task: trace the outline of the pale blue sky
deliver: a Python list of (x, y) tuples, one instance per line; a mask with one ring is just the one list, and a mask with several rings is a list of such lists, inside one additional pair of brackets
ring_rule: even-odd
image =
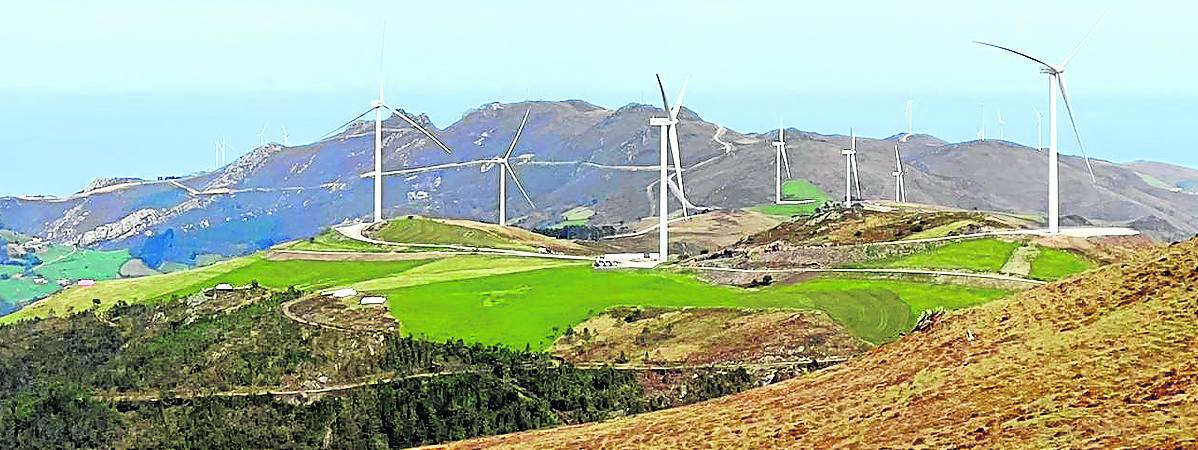
[[(1055, 62), (1065, 56), (1105, 8), (1111, 11), (1067, 70), (1082, 132), (1092, 155), (1119, 161), (1145, 158), (1198, 166), (1198, 156), (1185, 133), (1198, 122), (1198, 58), (1194, 58), (1196, 5), (1186, 1), (1097, 2), (1053, 1), (765, 2), (604, 1), (585, 8), (563, 1), (454, 2), (220, 1), (180, 3), (160, 1), (6, 1), (0, 21), (0, 161), (23, 169), (2, 172), (0, 194), (71, 193), (95, 177), (168, 175), (212, 168), (212, 140), (225, 136), (240, 155), (258, 142), (257, 131), (265, 124), (274, 140), (285, 123), (294, 143), (313, 139), (367, 107), (378, 82), (380, 30), (387, 21), (385, 81), (390, 102), (411, 111), (429, 113), (438, 126), (447, 126), (467, 109), (491, 101), (579, 98), (613, 108), (629, 102), (655, 102), (653, 74), (660, 71), (675, 89), (685, 75), (692, 78), (686, 103), (706, 118), (745, 132), (771, 129), (781, 117), (790, 126), (826, 133), (845, 133), (849, 127), (880, 138), (906, 129), (902, 111), (907, 98), (916, 100), (916, 129), (951, 140), (973, 139), (978, 123), (978, 104), (987, 104), (988, 136), (997, 136), (996, 110), (1003, 112), (1007, 139), (1035, 144), (1034, 105), (1044, 111), (1046, 82), (1031, 63), (969, 42), (976, 38), (1008, 44)], [(1076, 152), (1073, 141), (1062, 139), (1063, 152)]]

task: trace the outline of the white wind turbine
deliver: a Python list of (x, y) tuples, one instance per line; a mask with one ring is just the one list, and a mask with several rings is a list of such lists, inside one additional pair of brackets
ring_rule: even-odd
[[(515, 182), (516, 186), (529, 205), (535, 208), (535, 204), (523, 187), (510, 163), (510, 159), (530, 115), (531, 109), (527, 109), (508, 149), (500, 156), (493, 158), (442, 164), (384, 172), (381, 174), (386, 176), (399, 175), (410, 175), (447, 169), (474, 166), (481, 166), (485, 167), (493, 164), (499, 166), (498, 224), (505, 227), (507, 223), (506, 200), (507, 196), (506, 183), (508, 176)], [(361, 175), (363, 177), (373, 176), (372, 171)]]
[[(679, 122), (677, 118), (686, 91), (687, 80), (683, 85), (674, 108), (670, 109), (661, 76), (657, 74), (657, 79), (663, 103), (663, 109), (669, 116), (664, 118), (656, 117), (650, 118), (650, 127), (659, 127), (660, 135), (659, 170), (658, 240), (659, 247), (658, 260), (663, 262), (668, 259), (668, 201), (667, 188), (676, 188), (675, 195), (679, 198), (684, 216), (687, 214), (686, 209), (687, 202), (683, 189), (681, 164), (677, 130), (676, 126)], [(674, 187), (668, 176), (669, 155), (672, 149), (674, 169), (678, 184)]]
[(861, 200), (861, 195), (856, 156), (856, 141), (855, 134), (851, 129), (851, 139), (850, 148), (846, 149), (842, 149), (842, 153), (845, 157), (846, 164), (845, 168), (846, 177), (845, 206), (848, 207), (852, 206), (853, 200), (852, 192), (855, 185), (858, 200)]
[(981, 113), (980, 111), (980, 122), (978, 136), (979, 141), (985, 141), (985, 107), (983, 103), (980, 106)]
[(905, 173), (901, 161), (899, 146), (896, 144), (894, 147), (896, 162), (896, 171), (892, 172), (892, 174), (895, 178), (896, 185), (895, 186), (895, 201), (901, 203), (906, 203), (905, 194), (905, 188), (904, 177)]
[(282, 131), (282, 145), (284, 146), (288, 146), (289, 144), (289, 135), (286, 127), (283, 125), (282, 127), (281, 125)]
[(382, 151), (383, 131), (382, 127), (384, 110), (388, 111), (393, 115), (400, 118), (419, 131), (435, 143), (448, 154), (452, 154), (451, 150), (433, 134), (405, 114), (388, 105), (384, 100), (384, 92), (382, 78), (383, 45), (380, 45), (380, 68), (378, 98), (372, 102), (370, 108), (361, 114), (323, 136), (322, 140), (342, 129), (353, 124), (371, 112), (375, 113), (374, 128), (374, 170), (363, 176), (373, 176), (374, 186), (373, 211), (373, 222), (382, 222)]
[(996, 112), (999, 129), (999, 140), (1005, 140), (1005, 132), (1004, 127), (1005, 123), (1002, 116), (1001, 111)]
[(223, 137), (220, 141), (215, 141), (215, 148), (217, 169), (224, 166), (227, 162), (227, 150), (229, 146)]
[(266, 145), (265, 144), (265, 138), (264, 138), (267, 127), (268, 126), (264, 124), (264, 125), (260, 131), (257, 135), (260, 139), (260, 146)]
[(1041, 66), (1040, 72), (1049, 76), (1049, 126), (1050, 130), (1049, 147), (1049, 178), (1048, 231), (1054, 234), (1059, 232), (1059, 181), (1057, 135), (1057, 89), (1060, 88), (1060, 95), (1065, 104), (1074, 133), (1086, 164), (1092, 181), (1096, 183), (1096, 179), (1080, 136), (1068, 97), (1067, 85), (1064, 74), (1065, 69), (1068, 64), (1086, 42), (1097, 26), (1097, 21), (1083, 38), (1064, 60), (1060, 65), (1053, 65), (1019, 51), (993, 44), (979, 41), (974, 41), (979, 44), (996, 48), (1021, 56), (1037, 63)]
[(782, 195), (782, 168), (785, 164), (787, 179), (792, 178), (791, 170), (786, 152), (786, 146), (784, 134), (784, 129), (780, 120), (778, 135), (778, 140), (772, 143), (776, 150), (775, 155), (776, 176), (775, 179), (775, 204), (783, 204)]

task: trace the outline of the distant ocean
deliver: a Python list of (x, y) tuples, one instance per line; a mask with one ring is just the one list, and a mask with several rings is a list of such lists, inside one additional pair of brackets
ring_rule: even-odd
[[(265, 140), (281, 142), (282, 126), (287, 126), (291, 145), (310, 142), (368, 108), (374, 92), (345, 92), (309, 94), (278, 92), (226, 94), (196, 93), (168, 94), (136, 93), (81, 95), (0, 90), (0, 195), (63, 194), (75, 192), (97, 177), (181, 175), (215, 167), (214, 142), (224, 137), (233, 148), (229, 160), (257, 146), (263, 125)], [(986, 135), (995, 140), (1000, 134), (997, 113), (1002, 113), (1005, 138), (1027, 145), (1036, 145), (1034, 105), (1044, 114), (1045, 146), (1047, 142), (1047, 104), (1043, 94), (929, 95), (852, 95), (751, 92), (710, 92), (691, 85), (686, 104), (704, 118), (742, 132), (770, 131), (782, 118), (786, 126), (828, 134), (847, 134), (852, 127), (859, 135), (881, 138), (906, 131), (905, 104), (908, 97), (915, 100), (914, 130), (952, 141), (973, 140), (980, 122), (980, 103), (986, 103)], [(1198, 97), (1094, 97), (1071, 91), (1083, 138), (1092, 156), (1119, 161), (1151, 159), (1198, 167), (1198, 154), (1185, 136), (1198, 120)], [(390, 103), (414, 113), (428, 113), (438, 127), (448, 126), (469, 109), (491, 101), (513, 101), (524, 98), (518, 93), (406, 93), (399, 89), (387, 95)], [(647, 89), (641, 92), (603, 93), (588, 98), (581, 89), (575, 96), (565, 91), (552, 100), (579, 98), (613, 109), (630, 102), (656, 102), (655, 92)], [(1076, 153), (1076, 146), (1062, 103), (1060, 111), (1062, 152)]]

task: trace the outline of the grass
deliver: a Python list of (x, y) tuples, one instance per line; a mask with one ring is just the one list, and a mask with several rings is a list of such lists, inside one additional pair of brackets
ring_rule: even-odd
[(908, 240), (927, 239), (945, 237), (960, 229), (977, 223), (976, 221), (970, 220), (960, 220), (911, 234), (902, 240)]
[(1174, 187), (1163, 181), (1151, 175), (1139, 172), (1135, 172), (1141, 179), (1143, 181), (1150, 186), (1161, 189), (1170, 189)]
[(413, 216), (390, 220), (380, 229), (374, 232), (371, 237), (391, 242), (457, 245), (531, 251), (536, 250), (533, 246), (517, 241), (480, 229), (444, 223), (439, 221)]
[(373, 244), (359, 241), (351, 239), (334, 230), (329, 229), (309, 239), (294, 242), (283, 247), (292, 250), (315, 251), (335, 251), (358, 252), (388, 252), (388, 248)]
[(782, 186), (782, 200), (817, 200), (813, 203), (798, 205), (790, 205), (770, 203), (757, 205), (749, 209), (769, 215), (782, 216), (788, 216), (811, 215), (818, 208), (830, 199), (823, 191), (806, 180), (797, 179), (785, 181)]
[(390, 277), (428, 262), (424, 261), (366, 262), (346, 261), (268, 261), (258, 255), (230, 260), (198, 269), (139, 278), (103, 281), (90, 288), (74, 287), (1, 318), (0, 324), (9, 323), (26, 318), (60, 315), (92, 307), (92, 299), (99, 299), (101, 309), (106, 309), (120, 300), (132, 303), (153, 303), (176, 296), (187, 295), (220, 283), (245, 285), (257, 280), (263, 286), (278, 289), (294, 286), (299, 289), (313, 290), (346, 285), (365, 280)]
[(579, 264), (578, 262), (558, 260), (474, 255), (438, 259), (392, 276), (367, 280), (351, 285), (358, 290), (374, 292), (425, 284), (498, 275)]
[(1029, 277), (1037, 280), (1054, 281), (1078, 273), (1094, 268), (1095, 264), (1089, 260), (1072, 252), (1057, 249), (1041, 247), (1038, 256), (1032, 262)]
[(948, 244), (930, 251), (888, 260), (875, 261), (859, 266), (863, 267), (910, 268), (931, 269), (958, 269), (978, 272), (995, 273), (999, 271), (1013, 252), (1020, 244), (1016, 242), (1008, 242), (996, 239), (977, 239)]
[(77, 250), (72, 249), (47, 252), (41, 265), (32, 270), (36, 273), (49, 280), (68, 279), (72, 280), (85, 279), (106, 280), (120, 277), (119, 271), (121, 266), (132, 258), (127, 250), (107, 251), (99, 251), (83, 249)]
[(1005, 295), (1007, 291), (912, 282), (842, 278), (822, 278), (799, 284), (748, 290), (704, 283), (688, 274), (657, 271), (595, 271), (587, 266), (562, 267), (412, 286), (385, 291), (393, 314), (400, 322), (404, 333), (433, 340), (455, 339), (520, 348), (526, 345), (535, 350), (544, 350), (564, 331), (594, 314), (615, 306), (771, 308), (824, 310), (853, 333), (872, 343), (886, 342), (911, 327), (918, 313), (924, 309), (942, 306), (950, 309), (974, 305)]

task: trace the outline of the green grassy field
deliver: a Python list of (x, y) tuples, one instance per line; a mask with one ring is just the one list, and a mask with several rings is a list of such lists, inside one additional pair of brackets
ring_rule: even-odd
[(512, 240), (483, 230), (444, 223), (426, 218), (412, 216), (395, 219), (388, 222), (380, 229), (372, 234), (372, 238), (393, 242), (399, 242), (433, 244), (458, 245), (530, 251), (535, 251), (534, 247), (525, 243)]
[(995, 239), (978, 239), (951, 243), (930, 251), (893, 259), (881, 260), (855, 265), (861, 267), (908, 268), (929, 269), (954, 269), (993, 273), (998, 272), (1013, 252), (1020, 244), (1016, 242), (1007, 242)]
[(903, 239), (908, 240), (927, 239), (944, 237), (949, 235), (953, 232), (970, 225), (978, 223), (972, 220), (960, 220), (911, 234)]
[(386, 252), (392, 250), (386, 247), (372, 244), (351, 239), (334, 230), (329, 229), (309, 239), (297, 241), (282, 247), (287, 249), (311, 251), (333, 251), (356, 252)]
[(174, 295), (187, 295), (220, 283), (245, 285), (257, 280), (263, 286), (278, 289), (294, 286), (299, 289), (312, 290), (346, 285), (365, 280), (390, 277), (428, 262), (427, 260), (413, 261), (377, 262), (268, 261), (256, 255), (227, 261), (197, 269), (139, 278), (103, 281), (90, 288), (73, 287), (40, 302), (35, 303), (14, 313), (0, 318), (0, 325), (25, 318), (59, 315), (92, 307), (92, 299), (99, 299), (103, 310), (120, 301), (132, 303), (150, 303), (168, 299)]
[(1072, 252), (1056, 249), (1040, 247), (1038, 256), (1032, 262), (1029, 277), (1038, 280), (1053, 281), (1088, 270), (1096, 266), (1093, 262)]
[(951, 309), (975, 305), (1005, 295), (1007, 291), (901, 281), (822, 278), (799, 284), (752, 290), (706, 284), (688, 274), (654, 271), (595, 271), (587, 266), (563, 267), (413, 286), (385, 291), (393, 314), (401, 323), (401, 332), (433, 340), (454, 339), (544, 350), (565, 330), (594, 314), (614, 306), (783, 308), (824, 310), (858, 336), (875, 343), (885, 342), (910, 328), (918, 313), (925, 309), (942, 306)]
[(550, 229), (558, 229), (570, 226), (583, 226), (587, 224), (589, 220), (595, 213), (593, 209), (583, 206), (577, 206), (566, 211), (560, 214), (562, 220), (548, 227)]
[(786, 216), (811, 215), (819, 207), (829, 200), (828, 195), (805, 179), (786, 180), (782, 186), (782, 200), (817, 200), (813, 203), (800, 205), (781, 205), (772, 203), (760, 204), (749, 209), (769, 215)]
[(132, 258), (127, 250), (107, 251), (99, 251), (83, 249), (79, 250), (56, 247), (42, 256), (43, 263), (32, 270), (45, 278), (53, 280), (64, 279), (76, 280), (81, 279), (107, 280), (121, 277), (119, 271), (121, 266)]

